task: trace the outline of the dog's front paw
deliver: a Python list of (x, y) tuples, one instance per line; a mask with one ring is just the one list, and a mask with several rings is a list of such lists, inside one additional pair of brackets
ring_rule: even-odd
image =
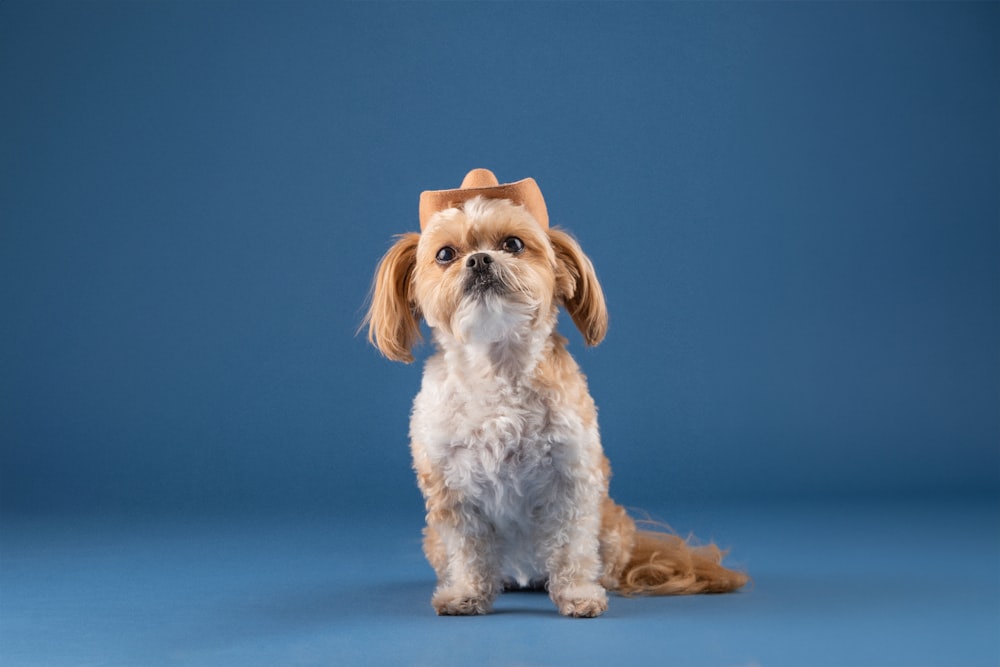
[(602, 586), (595, 585), (577, 586), (563, 591), (553, 598), (561, 614), (565, 616), (580, 618), (591, 618), (599, 616), (607, 609), (608, 603), (606, 591)]
[(492, 599), (484, 595), (478, 595), (474, 592), (466, 589), (449, 588), (438, 589), (433, 596), (431, 602), (438, 615), (447, 616), (488, 614), (492, 609)]

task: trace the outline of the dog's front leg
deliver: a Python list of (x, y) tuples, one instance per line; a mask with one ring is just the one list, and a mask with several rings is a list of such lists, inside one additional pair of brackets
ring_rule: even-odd
[(606, 590), (598, 582), (601, 570), (599, 554), (599, 539), (600, 519), (596, 504), (589, 498), (567, 506), (584, 511), (569, 511), (561, 519), (561, 526), (551, 544), (547, 565), (549, 573), (549, 594), (561, 614), (573, 617), (596, 617), (606, 611), (608, 602)]
[(429, 522), (428, 529), (437, 535), (445, 555), (444, 572), (439, 571), (438, 586), (432, 598), (432, 604), (439, 615), (473, 615), (489, 613), (500, 588), (500, 578), (496, 564), (493, 531), (482, 519), (466, 515), (456, 525), (444, 523), (436, 524)]

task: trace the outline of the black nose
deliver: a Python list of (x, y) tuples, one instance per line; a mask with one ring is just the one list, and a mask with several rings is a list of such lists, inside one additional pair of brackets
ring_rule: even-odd
[(481, 271), (486, 269), (494, 260), (488, 253), (480, 252), (472, 255), (467, 259), (466, 264), (467, 267), (475, 271)]

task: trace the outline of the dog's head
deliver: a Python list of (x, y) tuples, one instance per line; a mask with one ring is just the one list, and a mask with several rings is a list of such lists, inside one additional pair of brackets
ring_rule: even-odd
[(419, 321), (421, 316), (445, 341), (490, 343), (523, 340), (539, 333), (547, 335), (554, 327), (556, 311), (561, 304), (567, 310), (589, 346), (601, 342), (608, 326), (604, 297), (592, 265), (575, 240), (563, 230), (544, 228), (525, 206), (504, 199), (476, 196), (429, 216), (421, 233), (402, 234), (381, 260), (375, 278), (371, 306), (366, 317), (370, 340), (389, 359), (412, 362), (411, 348), (420, 338)]

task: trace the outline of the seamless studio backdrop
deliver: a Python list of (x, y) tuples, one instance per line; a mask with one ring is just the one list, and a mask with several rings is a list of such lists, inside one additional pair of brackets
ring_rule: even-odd
[[(561, 323), (599, 406), (604, 445), (614, 467), (613, 496), (671, 521), (688, 516), (724, 530), (726, 508), (972, 505), (990, 519), (969, 529), (988, 569), (962, 665), (996, 662), (997, 499), (1000, 485), (1000, 9), (998, 3), (476, 3), (3, 3), (0, 7), (0, 507), (3, 521), (0, 662), (58, 665), (62, 646), (107, 663), (135, 658), (128, 642), (107, 645), (44, 611), (51, 599), (16, 586), (43, 534), (58, 542), (60, 521), (106, 519), (129, 524), (222, 517), (302, 516), (375, 525), (405, 517), (402, 550), (417, 560), (420, 506), (407, 451), (408, 412), (429, 344), (411, 367), (386, 361), (357, 332), (375, 264), (395, 234), (416, 230), (419, 191), (455, 187), (471, 167), (490, 167), (503, 182), (534, 176), (547, 200), (552, 223), (572, 231), (594, 262), (607, 296), (612, 326), (603, 345), (587, 350), (565, 315)], [(211, 664), (220, 654), (173, 637), (147, 658)], [(431, 573), (415, 565), (413, 604), (415, 615), (427, 615)], [(740, 554), (739, 538), (754, 535), (752, 517), (723, 537)], [(767, 573), (769, 564), (744, 543), (743, 561)], [(758, 654), (719, 654), (729, 665), (769, 655), (763, 643)], [(254, 655), (282, 661), (284, 645), (273, 642)], [(63, 622), (52, 642), (28, 628)], [(247, 638), (238, 632), (224, 648), (239, 653)], [(768, 593), (761, 579), (743, 605)]]

